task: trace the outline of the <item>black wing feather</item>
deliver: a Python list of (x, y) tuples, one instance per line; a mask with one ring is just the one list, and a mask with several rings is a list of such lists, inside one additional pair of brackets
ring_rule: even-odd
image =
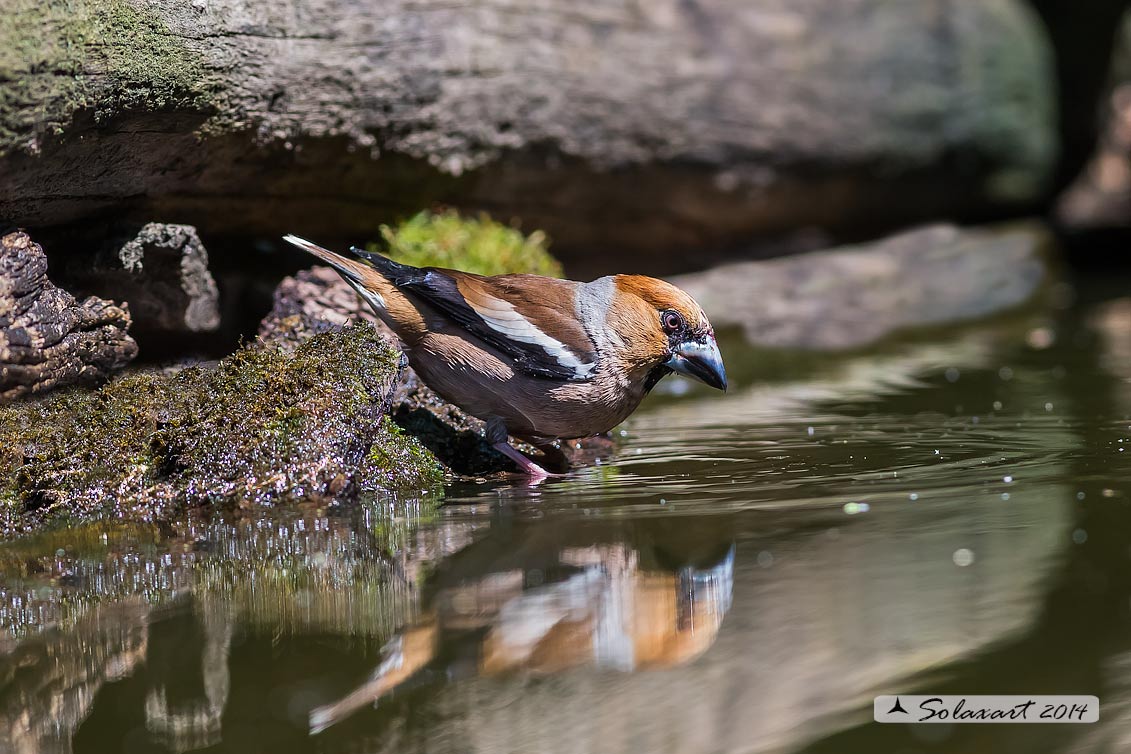
[(579, 376), (572, 368), (562, 365), (539, 346), (511, 340), (489, 327), (464, 299), (455, 279), (436, 268), (418, 268), (398, 263), (379, 254), (351, 247), (350, 251), (371, 264), (399, 289), (420, 298), (430, 306), (446, 315), (455, 323), (513, 360), (517, 370), (529, 376), (553, 380), (582, 381), (588, 378)]

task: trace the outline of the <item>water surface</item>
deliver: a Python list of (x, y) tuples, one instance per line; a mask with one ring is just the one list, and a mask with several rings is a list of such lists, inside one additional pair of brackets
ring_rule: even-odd
[[(1131, 739), (1131, 510), (1131, 301), (1111, 282), (1084, 292), (1070, 309), (1029, 311), (983, 325), (933, 333), (861, 353), (830, 356), (757, 352), (732, 339), (724, 345), (733, 387), (725, 396), (670, 379), (618, 433), (616, 449), (598, 465), (534, 486), (513, 482), (453, 484), (443, 499), (373, 500), (354, 506), (200, 513), (160, 525), (105, 521), (0, 547), (0, 739), (18, 752), (570, 752), (1121, 751)], [(873, 695), (916, 692), (1099, 694), (1102, 723), (1095, 726), (878, 726), (869, 722)]]

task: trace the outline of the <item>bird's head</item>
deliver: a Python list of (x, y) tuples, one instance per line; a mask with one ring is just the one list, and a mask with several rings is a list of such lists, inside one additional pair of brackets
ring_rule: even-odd
[(726, 390), (727, 380), (724, 366), (713, 329), (702, 309), (690, 296), (677, 287), (658, 279), (635, 275), (619, 275), (614, 278), (616, 294), (608, 316), (609, 324), (624, 344), (623, 358), (633, 367), (646, 370), (649, 390), (660, 378), (673, 371), (691, 377), (715, 388)]

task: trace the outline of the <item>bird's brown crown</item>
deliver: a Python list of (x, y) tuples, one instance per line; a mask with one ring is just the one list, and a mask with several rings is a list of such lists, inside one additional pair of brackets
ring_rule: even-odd
[(663, 280), (641, 275), (617, 275), (615, 281), (620, 291), (637, 297), (656, 311), (672, 310), (678, 313), (686, 322), (689, 329), (694, 332), (711, 332), (711, 326), (703, 310), (695, 300), (681, 289)]
[(711, 326), (700, 306), (684, 291), (662, 280), (640, 275), (618, 275), (615, 279), (618, 304), (610, 309), (607, 325), (620, 336), (626, 347), (620, 358), (631, 368), (646, 368), (665, 360), (669, 357), (674, 332), (664, 330), (665, 312), (674, 312), (680, 316), (682, 337), (700, 337), (712, 333)]

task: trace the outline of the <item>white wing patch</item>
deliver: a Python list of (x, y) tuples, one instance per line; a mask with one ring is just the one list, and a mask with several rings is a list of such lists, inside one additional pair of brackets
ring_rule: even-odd
[(494, 297), (484, 296), (482, 303), (477, 302), (473, 307), (476, 312), (490, 328), (512, 340), (539, 346), (560, 365), (571, 370), (577, 378), (587, 378), (593, 370), (596, 364), (582, 362), (566, 345), (543, 332), (517, 311), (510, 303)]

